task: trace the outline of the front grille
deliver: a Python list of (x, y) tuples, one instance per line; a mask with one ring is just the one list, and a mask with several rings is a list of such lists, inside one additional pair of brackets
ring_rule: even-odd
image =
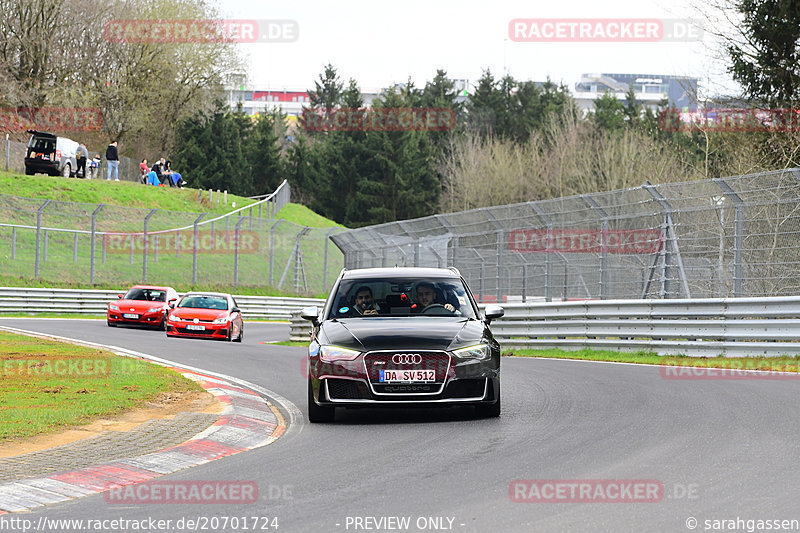
[[(376, 383), (380, 383), (379, 379), (381, 370), (410, 370), (415, 369), (428, 370), (435, 369), (435, 381), (441, 383), (446, 379), (450, 363), (450, 355), (445, 352), (417, 351), (409, 350), (400, 352), (373, 352), (367, 353), (364, 357), (367, 373), (371, 382)], [(404, 363), (396, 364), (391, 359), (396, 355), (406, 355), (419, 356), (420, 363)]]
[(366, 390), (362, 390), (364, 387), (363, 383), (351, 380), (330, 378), (326, 380), (329, 397), (333, 400), (358, 399), (365, 399), (370, 397)]
[[(434, 395), (440, 393), (448, 376), (452, 372), (450, 355), (443, 351), (432, 351), (405, 350), (401, 351), (371, 352), (363, 356), (370, 386), (377, 395)], [(380, 372), (386, 370), (434, 370), (435, 382), (404, 383), (400, 382), (387, 383), (380, 381)], [(403, 358), (403, 362), (394, 362), (395, 355)]]

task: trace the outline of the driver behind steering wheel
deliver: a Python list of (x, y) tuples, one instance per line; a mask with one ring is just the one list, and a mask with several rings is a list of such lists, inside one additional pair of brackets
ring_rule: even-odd
[(436, 301), (437, 300), (437, 296), (435, 288), (433, 284), (429, 282), (419, 282), (416, 288), (416, 296), (417, 306), (411, 309), (413, 311), (423, 313), (429, 308), (433, 306), (439, 306), (451, 312), (455, 312), (455, 309), (453, 305), (449, 303), (442, 304)]

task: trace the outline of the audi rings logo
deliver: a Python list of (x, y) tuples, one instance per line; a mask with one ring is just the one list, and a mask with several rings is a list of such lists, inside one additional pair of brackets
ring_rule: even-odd
[(392, 362), (397, 365), (404, 364), (419, 364), (422, 362), (422, 358), (420, 354), (394, 354), (392, 357)]

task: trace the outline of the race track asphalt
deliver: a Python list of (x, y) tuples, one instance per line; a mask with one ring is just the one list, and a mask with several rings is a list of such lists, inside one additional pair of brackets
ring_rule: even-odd
[[(300, 418), (276, 443), (166, 476), (167, 480), (256, 481), (261, 497), (256, 504), (222, 505), (114, 505), (97, 495), (45, 507), (23, 516), (29, 519), (172, 519), (172, 532), (180, 518), (215, 517), (278, 517), (279, 532), (338, 531), (425, 531), (440, 530), (464, 532), (536, 531), (704, 531), (720, 524), (711, 520), (737, 520), (745, 531), (749, 520), (800, 520), (800, 417), (798, 380), (750, 379), (666, 379), (657, 367), (540, 359), (506, 358), (502, 359), (503, 413), (499, 419), (476, 419), (469, 408), (448, 409), (360, 410), (339, 413), (336, 424), (311, 424)], [(306, 411), (306, 383), (303, 369), (304, 349), (260, 343), (288, 338), (288, 323), (246, 323), (244, 344), (166, 338), (161, 332), (109, 327), (101, 320), (0, 319), (3, 325), (127, 348), (191, 366), (236, 377), (273, 391)], [(627, 503), (536, 503), (511, 501), (509, 485), (518, 479), (569, 482), (573, 480), (649, 480), (664, 487), (660, 501)], [(397, 524), (378, 520), (388, 517), (409, 517), (408, 529), (377, 528)]]

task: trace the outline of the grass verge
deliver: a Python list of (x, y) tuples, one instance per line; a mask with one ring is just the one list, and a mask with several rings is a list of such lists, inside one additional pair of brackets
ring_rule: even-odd
[(693, 357), (682, 355), (666, 355), (662, 356), (652, 352), (620, 352), (588, 349), (573, 351), (554, 349), (537, 350), (533, 349), (503, 350), (503, 356), (554, 358), (632, 363), (643, 364), (713, 368), (766, 370), (792, 372), (800, 372), (800, 356), (727, 358), (723, 357)]
[(49, 433), (73, 426), (87, 424), (98, 418), (118, 414), (137, 407), (165, 392), (182, 392), (199, 389), (199, 385), (164, 367), (91, 348), (0, 331), (0, 437), (0, 441)]

